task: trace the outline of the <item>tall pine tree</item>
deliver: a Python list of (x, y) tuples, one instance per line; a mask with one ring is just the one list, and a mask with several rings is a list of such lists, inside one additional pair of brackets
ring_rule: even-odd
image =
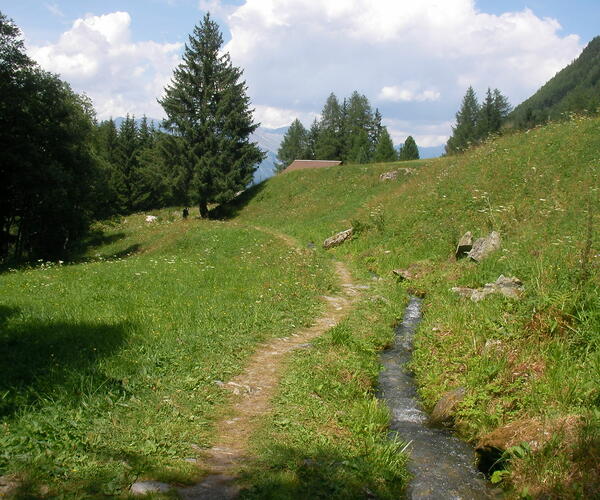
[(195, 27), (184, 50), (183, 61), (174, 72), (171, 83), (165, 89), (164, 97), (158, 101), (163, 107), (167, 116), (163, 126), (183, 140), (190, 153), (189, 163), (185, 167), (191, 169), (190, 195), (198, 204), (201, 217), (208, 217), (208, 204), (212, 202), (223, 203), (232, 199), (238, 191), (244, 189), (250, 182), (258, 164), (265, 156), (255, 143), (251, 143), (249, 139), (258, 126), (253, 120), (252, 112), (245, 82), (241, 80), (242, 70), (233, 66), (228, 53), (221, 53), (223, 39), (217, 24), (206, 14), (201, 23)]
[(342, 109), (337, 98), (334, 93), (331, 93), (324, 106), (321, 115), (321, 120), (319, 124), (319, 134), (316, 142), (315, 153), (317, 159), (328, 160), (341, 160), (343, 151), (343, 139), (342, 135), (343, 121), (343, 116)]
[(399, 153), (399, 160), (403, 161), (410, 160), (419, 159), (419, 153), (417, 145), (413, 137), (412, 136), (408, 136), (403, 145)]
[(476, 128), (479, 115), (479, 106), (474, 89), (470, 85), (463, 99), (461, 107), (459, 111), (456, 115), (456, 124), (452, 130), (452, 135), (449, 139), (446, 145), (446, 154), (452, 154), (466, 150), (470, 145), (476, 142), (477, 138), (477, 132)]
[(305, 128), (299, 120), (295, 119), (286, 132), (279, 147), (277, 155), (276, 171), (280, 172), (296, 159), (307, 159), (308, 145), (308, 133)]
[(381, 128), (376, 146), (373, 160), (376, 162), (388, 162), (393, 161), (397, 159), (397, 155), (391, 138), (385, 126), (381, 127)]

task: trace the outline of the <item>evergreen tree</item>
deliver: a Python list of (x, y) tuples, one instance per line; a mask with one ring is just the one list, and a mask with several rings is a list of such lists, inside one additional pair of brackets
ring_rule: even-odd
[(365, 130), (361, 130), (353, 136), (352, 146), (347, 156), (347, 162), (361, 164), (368, 163), (371, 158), (371, 144), (367, 133)]
[(492, 90), (488, 87), (485, 99), (481, 104), (477, 121), (475, 137), (479, 141), (484, 139), (490, 135), (499, 132), (503, 122), (509, 113), (511, 108), (509, 102), (501, 93), (498, 89)]
[(342, 131), (343, 125), (343, 116), (342, 109), (334, 93), (331, 93), (324, 106), (321, 115), (321, 120), (319, 124), (319, 132), (315, 148), (315, 155), (317, 159), (328, 160), (341, 160), (343, 151)]
[[(372, 155), (374, 148), (373, 136), (374, 134), (373, 128), (374, 122), (373, 113), (367, 97), (354, 90), (347, 102), (346, 111), (344, 118), (344, 144), (343, 159), (352, 162), (357, 162), (357, 157), (358, 151), (363, 150), (361, 154), (367, 156), (365, 162), (369, 160)], [(367, 142), (364, 141), (363, 132), (366, 136)]]
[(477, 141), (477, 123), (479, 116), (479, 106), (475, 92), (470, 85), (465, 95), (462, 102), (461, 108), (456, 115), (456, 124), (452, 129), (452, 135), (449, 139), (446, 145), (446, 153), (451, 154), (463, 151)]
[(95, 119), (90, 100), (74, 93), (67, 84), (54, 75), (41, 70), (26, 56), (18, 27), (0, 11), (0, 258), (5, 258), (10, 254), (17, 258), (26, 257), (56, 258), (65, 254), (73, 244), (87, 229), (93, 209), (94, 198), (100, 178), (93, 150), (93, 128)]
[(369, 138), (371, 142), (374, 146), (375, 149), (379, 143), (380, 135), (384, 127), (382, 125), (382, 116), (378, 109), (376, 109), (374, 115), (373, 113), (373, 118), (369, 133)]
[(280, 172), (296, 159), (307, 159), (308, 143), (308, 133), (305, 128), (299, 120), (295, 119), (286, 132), (278, 150), (277, 157), (278, 162), (275, 165), (277, 172)]
[(373, 160), (376, 162), (388, 162), (397, 160), (397, 155), (391, 138), (388, 132), (386, 127), (382, 127), (380, 132), (376, 146)]
[(166, 87), (164, 96), (159, 102), (163, 107), (167, 116), (163, 126), (182, 139), (191, 156), (183, 166), (191, 170), (190, 194), (197, 201), (202, 218), (208, 216), (208, 202), (224, 203), (232, 199), (238, 191), (244, 189), (250, 182), (257, 165), (266, 156), (249, 138), (259, 125), (254, 124), (245, 82), (240, 80), (243, 71), (232, 65), (229, 54), (220, 52), (223, 44), (223, 39), (217, 24), (206, 14), (201, 23), (195, 27), (183, 54), (183, 61), (174, 72), (171, 83)]
[(316, 159), (316, 148), (319, 135), (320, 131), (318, 122), (316, 117), (307, 133), (306, 154), (306, 159)]
[(130, 213), (136, 209), (135, 196), (138, 165), (138, 154), (140, 146), (137, 127), (134, 116), (127, 115), (119, 128), (115, 186), (117, 190), (121, 204), (121, 210)]
[(399, 153), (399, 160), (403, 161), (410, 160), (419, 159), (419, 153), (417, 145), (415, 141), (412, 136), (408, 136), (403, 145)]

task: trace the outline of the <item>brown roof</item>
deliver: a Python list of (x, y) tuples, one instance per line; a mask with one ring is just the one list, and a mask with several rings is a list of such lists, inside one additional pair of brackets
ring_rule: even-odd
[(294, 160), (284, 171), (284, 172), (301, 169), (310, 168), (318, 168), (334, 166), (340, 165), (343, 162), (335, 160)]

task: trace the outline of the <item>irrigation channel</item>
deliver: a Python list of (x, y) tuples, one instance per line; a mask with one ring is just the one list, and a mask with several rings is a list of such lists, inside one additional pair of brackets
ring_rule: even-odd
[(428, 426), (428, 416), (421, 408), (417, 395), (417, 388), (413, 377), (406, 365), (411, 359), (414, 333), (421, 319), (421, 310), (422, 298), (411, 297), (404, 314), (403, 322), (397, 327), (394, 346), (383, 353), (381, 358), (384, 368), (379, 377), (380, 398), (388, 404), (392, 414), (391, 433), (410, 443), (408, 449), (410, 455), (409, 470), (413, 477), (407, 492), (407, 498), (411, 500), (432, 499), (439, 500), (446, 499), (467, 500), (498, 499), (499, 495), (476, 468), (474, 450), (466, 443), (453, 436), (449, 431)]

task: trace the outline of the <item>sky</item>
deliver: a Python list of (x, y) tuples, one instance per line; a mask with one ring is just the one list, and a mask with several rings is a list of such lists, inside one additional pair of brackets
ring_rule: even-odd
[(0, 0), (0, 10), (21, 28), (29, 55), (47, 70), (58, 74), (78, 92), (84, 92), (93, 100), (99, 119), (136, 114), (161, 119), (165, 114), (157, 102), (177, 65), (188, 36), (207, 10), (219, 24), (234, 65), (242, 68), (257, 121), (269, 129), (285, 126), (297, 117), (308, 127), (332, 91), (342, 100), (355, 90), (367, 96), (373, 107), (378, 107), (396, 145), (412, 134), (419, 146), (440, 146), (446, 142), (466, 88), (471, 84), (481, 99), (488, 87), (500, 89), (513, 105), (519, 104), (576, 57), (599, 30), (600, 0), (416, 0), (65, 0)]

